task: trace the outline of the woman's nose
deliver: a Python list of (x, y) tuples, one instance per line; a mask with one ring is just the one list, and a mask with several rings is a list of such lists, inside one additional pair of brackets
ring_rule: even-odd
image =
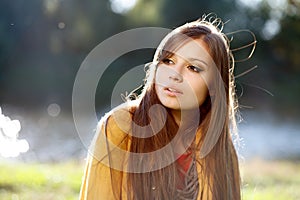
[(169, 78), (170, 80), (180, 83), (183, 81), (183, 78), (180, 72), (180, 70), (173, 68), (170, 70)]

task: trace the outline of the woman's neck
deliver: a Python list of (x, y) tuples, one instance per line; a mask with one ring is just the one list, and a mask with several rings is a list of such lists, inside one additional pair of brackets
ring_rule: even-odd
[(200, 118), (200, 115), (199, 110), (177, 110), (173, 109), (175, 110), (171, 110), (171, 113), (176, 123), (179, 127), (183, 124), (183, 121), (186, 125), (186, 123), (190, 124), (192, 122), (199, 122)]
[(177, 125), (180, 126), (181, 122), (181, 110), (171, 110), (171, 113)]
[(199, 125), (200, 115), (199, 110), (171, 110), (171, 113), (173, 118), (179, 129), (178, 130), (177, 134), (179, 134), (178, 137), (175, 142), (176, 149), (176, 153), (180, 154), (180, 155), (185, 153), (195, 139), (195, 135)]

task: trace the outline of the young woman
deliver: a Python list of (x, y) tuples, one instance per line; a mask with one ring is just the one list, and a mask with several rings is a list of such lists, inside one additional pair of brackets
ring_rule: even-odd
[(108, 113), (101, 119), (87, 159), (87, 163), (80, 195), (80, 200), (106, 200), (110, 199), (147, 200), (190, 199), (205, 200), (210, 199), (231, 200), (240, 199), (240, 178), (237, 155), (233, 144), (231, 135), (235, 128), (235, 114), (237, 103), (234, 97), (233, 57), (229, 47), (229, 42), (218, 26), (222, 25), (219, 19), (211, 21), (205, 17), (199, 20), (178, 27), (165, 37), (157, 49), (152, 62), (148, 67), (145, 83), (141, 94), (131, 95), (127, 102)]

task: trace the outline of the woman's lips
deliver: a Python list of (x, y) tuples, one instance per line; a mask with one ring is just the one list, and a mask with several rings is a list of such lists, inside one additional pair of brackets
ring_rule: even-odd
[(180, 95), (184, 94), (183, 93), (183, 92), (179, 90), (172, 87), (165, 87), (164, 90), (168, 96), (170, 96), (174, 97)]

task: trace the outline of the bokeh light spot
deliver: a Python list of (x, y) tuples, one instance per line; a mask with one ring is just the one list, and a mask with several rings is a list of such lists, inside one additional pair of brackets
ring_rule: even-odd
[(58, 25), (59, 30), (60, 29), (64, 29), (66, 25), (65, 24), (64, 22), (59, 22)]
[(112, 11), (116, 13), (123, 14), (127, 12), (133, 8), (136, 4), (137, 2), (137, 0), (110, 0), (111, 6)]
[(51, 104), (50, 104), (47, 109), (48, 114), (53, 117), (57, 117), (60, 113), (61, 109), (59, 105), (55, 103)]
[(271, 39), (280, 31), (281, 27), (279, 22), (277, 21), (279, 20), (271, 19), (266, 22), (264, 27), (262, 31), (262, 35), (265, 40), (269, 40)]

